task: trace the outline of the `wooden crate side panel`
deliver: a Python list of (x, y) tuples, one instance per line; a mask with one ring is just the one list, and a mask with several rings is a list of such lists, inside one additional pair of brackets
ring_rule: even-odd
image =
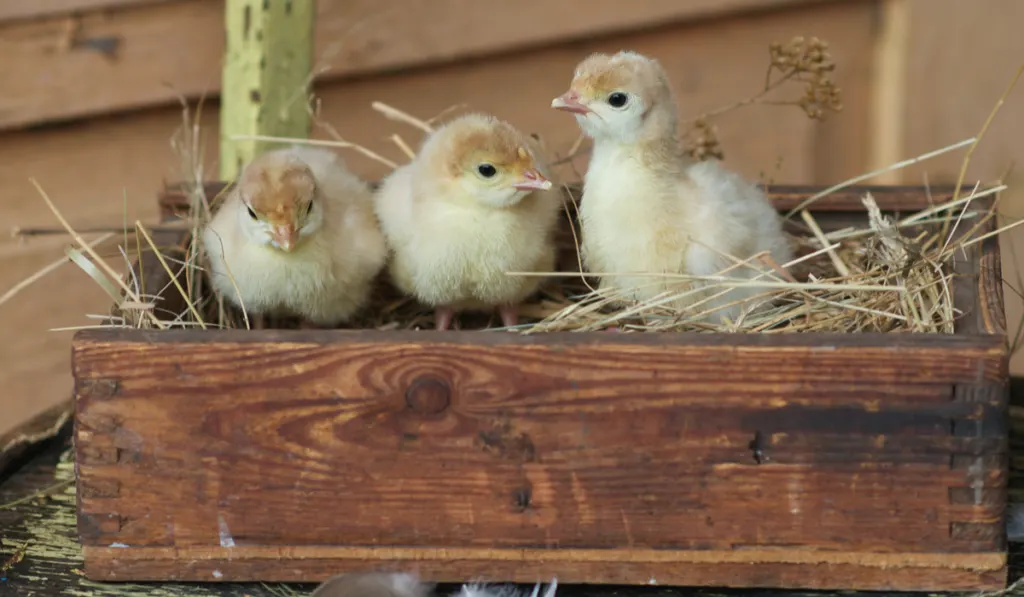
[[(747, 345), (564, 341), (532, 341), (479, 333), (462, 336), (462, 342), (397, 337), (393, 343), (356, 341), (359, 334), (329, 334), (312, 341), (277, 332), (278, 342), (177, 342), (164, 340), (174, 332), (148, 335), (145, 341), (78, 340), (75, 350), (82, 540), (89, 546), (217, 546), (229, 535), (233, 545), (292, 547), (306, 545), (461, 547), (722, 549), (766, 547), (848, 550), (981, 552), (1000, 550), (1001, 538), (964, 525), (999, 525), (1005, 500), (1005, 398), (997, 393), (966, 400), (960, 387), (999, 382), (998, 350), (984, 349)], [(950, 491), (981, 488), (978, 494), (951, 500)], [(337, 512), (335, 517), (310, 517), (309, 512)]]
[[(976, 238), (989, 234), (993, 236), (955, 251), (949, 260), (953, 281), (948, 287), (953, 293), (954, 314), (955, 320), (954, 331), (958, 334), (990, 334), (1005, 337), (1007, 332), (1000, 253), (1000, 238), (993, 234), (999, 226), (997, 217), (990, 217), (985, 220), (968, 226), (960, 225), (950, 232), (950, 247), (960, 243), (968, 243), (968, 237)], [(994, 210), (998, 198), (987, 198), (978, 205), (979, 211)], [(960, 196), (966, 195), (969, 191), (965, 189)]]

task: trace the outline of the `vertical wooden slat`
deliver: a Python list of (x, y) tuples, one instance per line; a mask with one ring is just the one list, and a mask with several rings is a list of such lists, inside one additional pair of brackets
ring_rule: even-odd
[(268, 142), (249, 140), (232, 140), (233, 135), (262, 135), (305, 138), (309, 135), (310, 117), (307, 107), (307, 84), (312, 65), (313, 46), (314, 4), (312, 0), (227, 0), (226, 5), (225, 24), (227, 45), (222, 83), (220, 172), (223, 179), (233, 179), (244, 164), (267, 148)]
[[(877, 37), (874, 58), (874, 74), (872, 88), (872, 123), (870, 169), (879, 170), (913, 156), (905, 155), (904, 130), (905, 115), (903, 109), (906, 93), (906, 74), (911, 16), (909, 0), (886, 0), (877, 7), (878, 12)], [(872, 182), (876, 184), (899, 184), (902, 180), (902, 172), (892, 171), (878, 175)]]

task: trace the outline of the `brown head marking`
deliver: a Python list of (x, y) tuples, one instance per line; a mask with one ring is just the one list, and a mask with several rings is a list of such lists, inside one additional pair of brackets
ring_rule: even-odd
[(239, 186), (243, 196), (248, 200), (248, 204), (259, 216), (272, 224), (281, 226), (295, 223), (301, 211), (306, 209), (315, 191), (316, 184), (312, 172), (306, 164), (293, 158), (282, 159), (279, 154), (265, 154), (253, 160), (242, 175)]
[(536, 167), (536, 161), (532, 153), (527, 149), (521, 133), (509, 124), (494, 118), (470, 114), (448, 123), (447, 138), (448, 151), (445, 165), (449, 174), (455, 178), (479, 163), (486, 162), (506, 171), (521, 172)]

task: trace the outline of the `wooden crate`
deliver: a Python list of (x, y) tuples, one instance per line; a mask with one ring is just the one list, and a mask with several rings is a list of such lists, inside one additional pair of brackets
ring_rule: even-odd
[[(955, 304), (964, 313), (953, 334), (554, 334), (526, 336), (468, 331), (86, 331), (74, 338), (79, 529), (89, 578), (102, 580), (317, 581), (345, 570), (404, 569), (441, 582), (474, 579), (532, 582), (557, 576), (560, 582), (886, 590), (973, 590), (1005, 587), (1007, 563), (1004, 521), (1008, 470), (1007, 352), (997, 241), (978, 243), (956, 261)], [(869, 189), (884, 210), (913, 210), (926, 205), (921, 188), (862, 186), (816, 203), (816, 218), (826, 227), (863, 217), (860, 196)], [(817, 188), (769, 188), (779, 209), (789, 209)], [(143, 260), (149, 288), (166, 287), (167, 277)], [(161, 197), (168, 218), (183, 204), (179, 193)], [(950, 189), (931, 189), (934, 202), (949, 200)]]

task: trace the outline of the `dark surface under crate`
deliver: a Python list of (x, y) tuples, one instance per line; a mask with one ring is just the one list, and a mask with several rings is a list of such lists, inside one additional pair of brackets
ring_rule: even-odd
[[(954, 334), (540, 334), (353, 330), (93, 331), (79, 333), (74, 342), (79, 526), (88, 576), (108, 580), (319, 580), (343, 570), (410, 568), (441, 582), (475, 579), (531, 582), (557, 576), (561, 582), (849, 589), (966, 590), (1003, 587), (1006, 579), (1005, 514), (1008, 451), (1007, 360), (997, 242), (992, 239), (974, 246), (956, 262), (955, 304), (964, 313)], [(815, 209), (822, 225), (858, 212), (862, 187), (825, 199)], [(914, 210), (926, 206), (922, 189), (874, 188), (872, 192), (882, 209)], [(771, 194), (780, 208), (788, 208), (818, 189), (785, 189)]]

